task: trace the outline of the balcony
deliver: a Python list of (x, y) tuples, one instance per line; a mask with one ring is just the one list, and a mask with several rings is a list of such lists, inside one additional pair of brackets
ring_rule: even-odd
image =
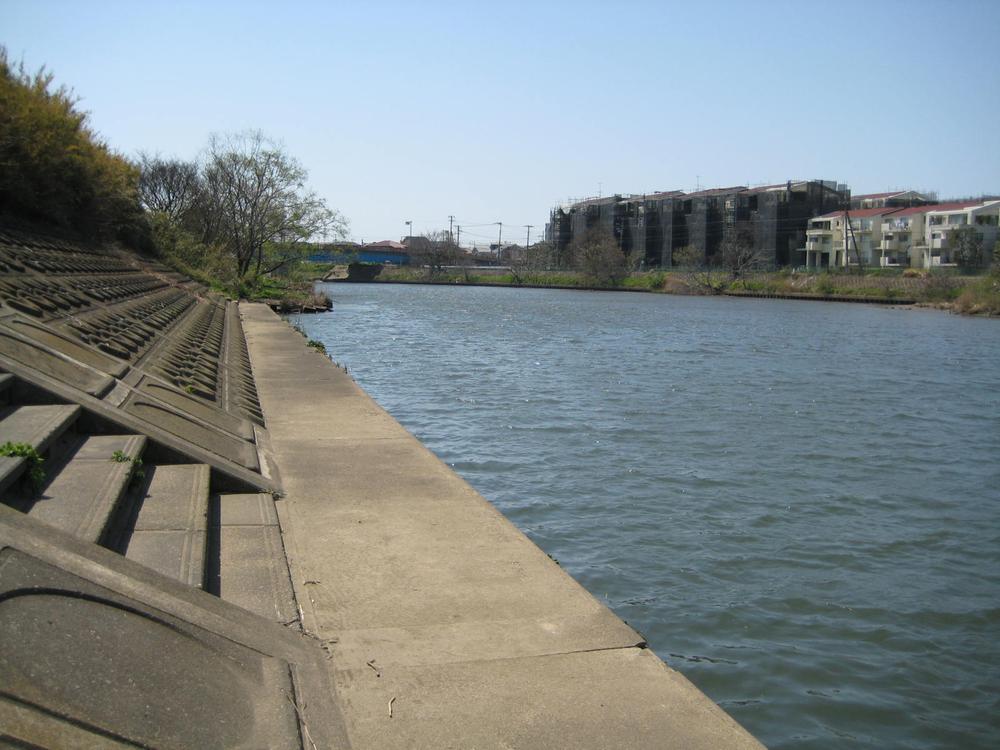
[(896, 220), (882, 223), (882, 232), (901, 231), (908, 231), (912, 225), (909, 219), (905, 220)]

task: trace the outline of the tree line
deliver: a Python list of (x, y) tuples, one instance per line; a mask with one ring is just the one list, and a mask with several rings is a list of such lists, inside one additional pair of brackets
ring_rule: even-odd
[(186, 270), (222, 279), (237, 288), (288, 263), (312, 238), (336, 239), (346, 236), (347, 220), (307, 186), (307, 170), (278, 143), (256, 130), (211, 137), (199, 158), (189, 161), (141, 155), (134, 161), (115, 151), (94, 132), (71, 89), (54, 86), (53, 75), (43, 68), (33, 73), (10, 61), (5, 49), (0, 46), (0, 216), (7, 221), (27, 222), (95, 241), (121, 240), (138, 249), (154, 252), (186, 266)]
[(258, 131), (212, 136), (201, 158), (195, 162), (140, 155), (139, 200), (152, 219), (154, 236), (162, 249), (185, 262), (210, 268), (244, 282), (273, 272), (300, 256), (310, 240), (319, 236), (328, 241), (346, 236), (347, 222), (340, 213), (328, 207), (323, 199), (307, 187), (307, 170), (275, 142)]

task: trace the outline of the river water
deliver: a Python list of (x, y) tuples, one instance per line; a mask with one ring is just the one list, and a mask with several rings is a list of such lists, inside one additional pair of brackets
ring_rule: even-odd
[(324, 287), (335, 302), (331, 313), (293, 318), (384, 407), (616, 613), (645, 635), (652, 648), (771, 748), (996, 748), (1000, 742), (1000, 322), (922, 311), (833, 303), (492, 288), (335, 284)]

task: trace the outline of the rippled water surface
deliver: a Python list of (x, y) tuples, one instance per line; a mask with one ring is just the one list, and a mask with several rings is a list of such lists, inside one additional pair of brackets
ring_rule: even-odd
[(556, 291), (343, 284), (326, 286), (336, 305), (331, 313), (296, 319), (369, 393), (598, 597), (645, 635), (660, 656), (683, 673), (772, 748), (996, 748), (1000, 741), (1000, 322), (928, 312), (841, 304)]

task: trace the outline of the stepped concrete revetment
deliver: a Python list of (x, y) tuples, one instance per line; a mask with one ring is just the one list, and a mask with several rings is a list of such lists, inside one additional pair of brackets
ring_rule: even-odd
[(707, 697), (648, 650), (642, 638), (583, 589), (487, 502), (378, 406), (342, 371), (265, 306), (232, 302), (149, 259), (122, 250), (0, 228), (0, 570), (0, 745), (15, 747), (287, 748), (291, 750), (439, 748), (756, 748), (761, 746)]

